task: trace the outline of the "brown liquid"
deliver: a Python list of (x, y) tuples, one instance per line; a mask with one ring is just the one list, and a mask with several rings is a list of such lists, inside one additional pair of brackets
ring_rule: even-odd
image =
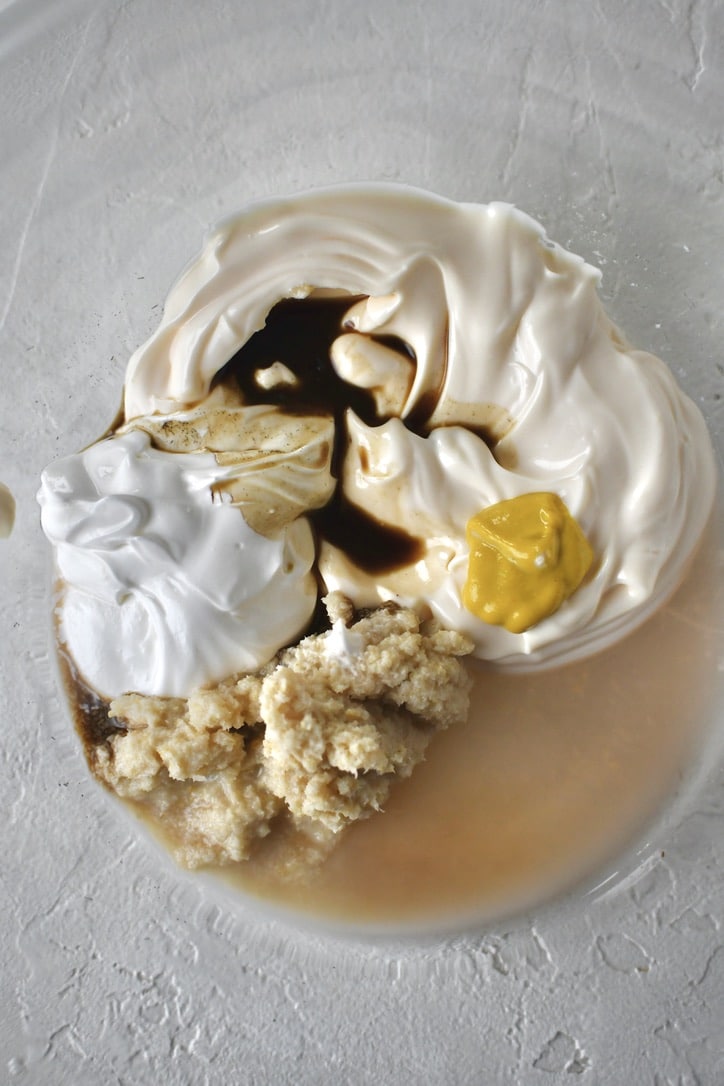
[(70, 658), (63, 649), (58, 650), (58, 663), (61, 676), (71, 708), (74, 726), (83, 743), (86, 759), (91, 767), (94, 767), (97, 748), (113, 735), (126, 729), (124, 725), (109, 715), (109, 703), (103, 699), (83, 681)]
[(411, 564), (424, 556), (424, 546), (422, 541), (411, 536), (403, 530), (377, 520), (346, 498), (340, 488), (334, 499), (323, 508), (310, 514), (310, 518), (320, 536), (345, 552), (348, 558), (360, 568), (371, 574), (378, 574)]
[[(236, 384), (247, 403), (275, 404), (285, 411), (300, 414), (329, 414), (335, 421), (335, 444), (332, 457), (332, 473), (339, 480), (346, 448), (344, 414), (350, 408), (368, 426), (378, 425), (385, 420), (379, 416), (372, 392), (346, 382), (337, 375), (330, 358), (331, 344), (344, 330), (343, 320), (346, 313), (362, 297), (346, 295), (339, 297), (286, 299), (276, 304), (268, 314), (264, 328), (255, 333), (214, 378), (213, 384)], [(344, 497), (341, 487), (337, 487), (331, 500), (325, 507), (309, 515), (318, 535), (344, 551), (357, 566), (371, 574), (380, 573), (416, 562), (424, 553), (424, 543), (397, 527), (375, 519)], [(256, 371), (270, 367), (276, 361), (282, 362), (297, 377), (294, 385), (263, 389), (255, 380)], [(369, 337), (414, 361), (414, 351), (402, 340), (390, 334)]]
[[(350, 384), (338, 376), (331, 362), (330, 353), (332, 343), (342, 333), (344, 314), (362, 297), (345, 295), (341, 297), (285, 299), (276, 304), (267, 315), (265, 326), (254, 334), (216, 375), (212, 385), (235, 383), (243, 394), (245, 402), (277, 405), (288, 411), (300, 414), (329, 413), (335, 420), (335, 429), (342, 430), (344, 412), (350, 407), (367, 425), (375, 425), (382, 421), (378, 416), (374, 398), (370, 391)], [(293, 386), (281, 384), (270, 389), (261, 388), (255, 378), (256, 371), (270, 367), (276, 361), (284, 363), (297, 379)]]

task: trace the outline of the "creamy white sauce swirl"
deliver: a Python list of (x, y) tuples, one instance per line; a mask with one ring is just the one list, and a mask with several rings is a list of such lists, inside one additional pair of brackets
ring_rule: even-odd
[(107, 439), (52, 465), (43, 474), (39, 496), (43, 529), (55, 547), (57, 568), (65, 583), (60, 610), (60, 634), (84, 679), (106, 698), (133, 691), (162, 696), (187, 696), (194, 688), (242, 671), (255, 669), (306, 627), (316, 603), (316, 581), (311, 571), (315, 547), (308, 521), (300, 517), (270, 540), (252, 530), (236, 507), (212, 500), (212, 486), (228, 474), (210, 453), (173, 454), (152, 448), (148, 434), (137, 431)]
[[(380, 402), (399, 403), (392, 421), (371, 429), (349, 415), (350, 446), (343, 479), (348, 495), (374, 515), (426, 540), (426, 555), (414, 566), (371, 579), (326, 543), (319, 562), (328, 589), (342, 588), (359, 606), (390, 598), (431, 608), (444, 624), (471, 634), (479, 656), (505, 667), (541, 667), (595, 651), (632, 629), (675, 588), (703, 530), (713, 501), (715, 466), (703, 419), (660, 361), (627, 345), (605, 314), (596, 292), (599, 272), (551, 242), (534, 220), (505, 204), (463, 205), (399, 186), (343, 186), (258, 205), (220, 226), (169, 294), (160, 328), (129, 362), (125, 392), (126, 418), (181, 412), (206, 400), (215, 375), (258, 328), (277, 301), (323, 289), (371, 297), (353, 310), (353, 332), (397, 335), (411, 346), (417, 359), (412, 381), (399, 369), (346, 332), (332, 356), (347, 380), (355, 380), (355, 358), (362, 358), (358, 382), (374, 389), (378, 373), (395, 373), (389, 390), (380, 386)], [(556, 614), (522, 635), (485, 624), (463, 608), (460, 596), (467, 569), (466, 521), (490, 503), (542, 488), (558, 493), (585, 530), (597, 555), (593, 574)], [(175, 691), (219, 676), (211, 660), (228, 636), (229, 613), (239, 618), (239, 637), (272, 648), (268, 611), (277, 611), (279, 645), (292, 639), (302, 624), (295, 619), (308, 605), (306, 544), (300, 574), (288, 595), (274, 576), (259, 608), (241, 614), (236, 603), (220, 601), (196, 646), (190, 644), (178, 666), (159, 660), (160, 672), (175, 671)], [(182, 576), (190, 599), (198, 582), (214, 597), (219, 557), (209, 541)], [(179, 598), (177, 606), (147, 622), (147, 645), (154, 627), (157, 655), (169, 654), (186, 603)], [(184, 528), (165, 528), (157, 518), (158, 546), (168, 546), (164, 564), (170, 577)], [(424, 411), (431, 436), (422, 438), (403, 424)], [(71, 586), (83, 571), (70, 568), (57, 534), (61, 572)], [(163, 497), (139, 480), (139, 494), (152, 510)], [(68, 589), (63, 622), (69, 631), (76, 587)], [(475, 430), (485, 426), (498, 440), (492, 453)], [(135, 573), (141, 594), (152, 577), (138, 562)]]

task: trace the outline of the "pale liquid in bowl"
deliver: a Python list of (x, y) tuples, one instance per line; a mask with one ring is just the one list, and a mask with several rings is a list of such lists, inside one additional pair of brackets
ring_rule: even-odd
[(714, 697), (723, 644), (721, 571), (715, 530), (711, 526), (684, 584), (665, 606), (624, 641), (588, 660), (538, 674), (510, 675), (477, 669), (468, 723), (435, 737), (423, 765), (393, 789), (384, 813), (350, 827), (329, 859), (305, 882), (280, 882), (269, 873), (275, 852), (267, 844), (251, 862), (218, 873), (236, 887), (292, 908), (341, 921), (383, 924), (443, 921), (466, 916), (485, 918), (541, 901), (585, 879), (627, 847), (669, 796), (700, 742)]
[[(275, 869), (296, 845), (293, 833), (281, 831), (262, 841), (248, 862), (212, 870), (227, 886), (299, 912), (344, 923), (371, 925), (430, 924), (491, 918), (541, 902), (589, 878), (628, 846), (669, 796), (706, 735), (716, 698), (721, 699), (724, 632), (719, 534), (713, 519), (684, 583), (666, 605), (622, 642), (586, 660), (534, 674), (505, 674), (477, 666), (468, 722), (435, 737), (421, 766), (393, 788), (384, 812), (348, 828), (327, 860), (296, 879), (281, 878)], [(79, 730), (88, 744), (107, 713), (101, 702), (84, 703), (66, 662), (61, 659)], [(127, 803), (161, 841), (165, 829), (149, 819), (141, 804)]]

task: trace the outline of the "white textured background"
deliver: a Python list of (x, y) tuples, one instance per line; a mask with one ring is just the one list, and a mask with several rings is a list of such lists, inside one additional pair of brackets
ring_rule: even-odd
[(702, 407), (722, 458), (724, 287), (724, 18), (719, 0), (407, 2), (343, 0), (37, 2), (0, 0), (0, 406), (1, 476), (19, 498), (17, 530), (0, 548), (0, 652), (2, 656), (2, 864), (0, 868), (0, 1082), (77, 1086), (210, 1084), (471, 1084), (592, 1084), (680, 1086), (724, 1083), (724, 772), (711, 763), (666, 822), (607, 892), (575, 898), (481, 933), (406, 942), (332, 938), (261, 917), (179, 876), (90, 783), (48, 660), (47, 561), (33, 496), (44, 463), (95, 438), (116, 412), (126, 358), (154, 326), (169, 282), (198, 247), (207, 224), (251, 199), (346, 180), (401, 180), (466, 200), (510, 199), (542, 220), (552, 237), (602, 266), (608, 307), (633, 341), (662, 355)]

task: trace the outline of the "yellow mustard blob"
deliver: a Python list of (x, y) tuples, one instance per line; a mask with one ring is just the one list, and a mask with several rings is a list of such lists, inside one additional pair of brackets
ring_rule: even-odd
[(526, 494), (501, 502), (482, 510), (467, 522), (466, 537), (470, 550), (468, 575), (463, 592), (463, 603), (468, 610), (487, 623), (503, 626), (513, 633), (521, 633), (557, 611), (563, 603), (581, 584), (593, 561), (593, 551), (581, 528), (562, 500), (554, 493), (541, 492)]

